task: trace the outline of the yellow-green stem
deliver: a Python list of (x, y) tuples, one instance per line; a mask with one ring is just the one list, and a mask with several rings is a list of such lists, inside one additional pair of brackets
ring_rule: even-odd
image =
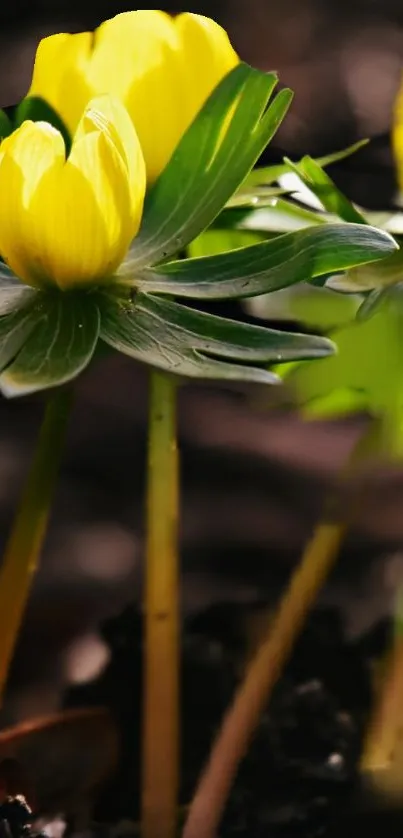
[(61, 388), (51, 393), (49, 397), (34, 454), (5, 550), (0, 570), (0, 701), (2, 700), (10, 665), (23, 619), (25, 608), (45, 537), (52, 499), (64, 443), (66, 427), (71, 403), (71, 391)]
[[(374, 787), (377, 783), (382, 791), (383, 779), (386, 780), (385, 791), (388, 781), (386, 774), (380, 773), (389, 771), (392, 767), (396, 746), (401, 737), (403, 729), (403, 638), (402, 634), (397, 634), (393, 643), (386, 666), (386, 674), (382, 684), (378, 700), (375, 705), (368, 729), (361, 761), (361, 769), (364, 774), (372, 775)], [(400, 793), (403, 798), (403, 778), (400, 778)], [(396, 787), (395, 779), (391, 776), (392, 781)]]
[[(305, 550), (300, 564), (293, 575), (288, 588), (270, 625), (268, 636), (259, 648), (246, 673), (244, 680), (236, 694), (232, 706), (226, 715), (191, 805), (184, 831), (184, 838), (215, 838), (228, 795), (239, 765), (246, 752), (247, 748), (274, 686), (283, 668), (311, 608), (336, 559), (356, 505), (350, 505), (348, 520), (344, 510), (344, 520), (339, 503), (340, 498), (337, 494), (330, 502), (324, 522), (319, 524)], [(360, 460), (373, 444), (373, 438), (377, 436), (376, 422), (359, 442), (350, 459), (342, 485), (353, 468), (353, 461)]]
[[(384, 674), (375, 701), (368, 727), (361, 759), (361, 770), (363, 775), (370, 780), (373, 789), (392, 797), (397, 796), (402, 800), (403, 794), (402, 756), (403, 746), (402, 738), (403, 732), (403, 590), (402, 585), (396, 595), (395, 630), (392, 645), (385, 663)], [(402, 456), (400, 440), (401, 436), (400, 426), (401, 412), (398, 404), (394, 410), (389, 409), (383, 418), (384, 434), (384, 452), (390, 461), (398, 462)]]
[(179, 617), (178, 594), (178, 525), (179, 489), (176, 414), (177, 391), (174, 377), (155, 371), (151, 374), (149, 426), (147, 508), (147, 542), (145, 608), (143, 754), (142, 801), (142, 838), (173, 838), (176, 832), (179, 762)]

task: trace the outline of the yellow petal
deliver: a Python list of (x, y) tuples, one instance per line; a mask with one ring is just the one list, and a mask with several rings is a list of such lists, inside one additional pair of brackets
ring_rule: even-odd
[(130, 87), (135, 78), (140, 78), (151, 70), (159, 68), (170, 51), (173, 55), (180, 47), (173, 19), (166, 13), (155, 10), (138, 10), (119, 14), (103, 23), (96, 31), (92, 55), (88, 73), (89, 82), (99, 90), (112, 90), (115, 95), (124, 95)]
[[(216, 85), (239, 61), (226, 33), (218, 24), (208, 18), (186, 13), (173, 18), (155, 11), (142, 10), (137, 12), (128, 13), (126, 20), (131, 22), (133, 33), (127, 33), (129, 47), (128, 62), (133, 75), (133, 83), (128, 91), (122, 89), (120, 93), (132, 118), (139, 136), (146, 162), (148, 181), (154, 181), (165, 167), (181, 138)], [(109, 48), (113, 50), (112, 29), (108, 28), (104, 34), (110, 38)], [(121, 67), (121, 78), (128, 77), (130, 70)], [(136, 58), (133, 57), (133, 43), (136, 43)]]
[(98, 129), (104, 132), (121, 156), (123, 162), (126, 167), (132, 205), (132, 239), (137, 232), (141, 219), (146, 183), (146, 169), (140, 141), (127, 111), (116, 97), (105, 95), (92, 100), (84, 115), (75, 137), (76, 142), (89, 131)]
[(163, 168), (180, 138), (182, 130), (182, 112), (184, 105), (181, 93), (180, 43), (173, 20), (168, 14), (155, 10), (140, 10), (133, 12), (123, 13), (106, 22), (97, 30), (94, 50), (88, 72), (88, 80), (93, 90), (101, 91), (108, 90), (121, 98), (130, 113), (140, 140), (146, 162), (148, 179), (153, 181)]
[(394, 115), (392, 133), (393, 146), (397, 170), (398, 183), (401, 190), (403, 190), (403, 80), (402, 82), (395, 102), (394, 111)]
[(42, 257), (40, 236), (38, 234), (39, 218), (34, 225), (28, 209), (33, 196), (44, 176), (53, 173), (64, 165), (65, 149), (63, 140), (59, 132), (46, 123), (27, 121), (1, 143), (0, 164), (0, 252), (15, 274), (31, 285), (42, 285), (45, 268)]
[[(139, 226), (145, 190), (145, 167), (133, 126), (122, 105), (105, 97), (101, 97), (88, 107), (79, 126), (69, 158), (65, 161), (63, 144), (59, 133), (42, 123), (31, 124), (28, 133), (25, 125), (9, 138), (12, 142), (0, 162), (0, 194), (16, 185), (16, 177), (12, 184), (10, 173), (18, 169), (20, 185), (19, 194), (24, 200), (13, 199), (16, 209), (8, 227), (8, 247), (3, 234), (1, 200), (0, 205), (0, 250), (12, 268), (22, 279), (33, 284), (52, 282), (63, 288), (107, 280), (122, 260)], [(49, 135), (57, 137), (59, 152), (61, 143), (63, 154), (47, 153), (47, 166), (44, 162), (44, 141)], [(9, 168), (6, 172), (8, 179), (4, 184), (3, 167), (7, 159)], [(32, 173), (39, 169), (39, 160), (42, 166), (40, 174), (33, 179)]]
[(210, 94), (227, 73), (239, 63), (239, 58), (232, 46), (226, 31), (210, 18), (190, 13), (182, 13), (174, 20), (181, 42), (183, 66), (183, 78), (186, 84), (184, 99), (188, 107), (186, 117), (188, 125), (192, 121)]
[(73, 134), (88, 102), (94, 96), (86, 78), (88, 63), (90, 59), (93, 39), (93, 34), (89, 32), (83, 32), (72, 35), (63, 33), (52, 35), (41, 40), (38, 46), (35, 59), (32, 81), (28, 95), (42, 97), (57, 111), (64, 121), (69, 131)]
[(60, 114), (71, 131), (75, 128), (86, 104), (94, 96), (109, 93), (121, 99), (131, 116), (140, 140), (146, 162), (148, 179), (153, 182), (165, 167), (182, 136), (214, 88), (239, 60), (224, 30), (211, 19), (194, 14), (184, 13), (175, 18), (159, 10), (139, 10), (120, 14), (102, 24), (94, 34), (58, 35), (43, 40), (38, 48), (31, 92), (44, 97)]
[(71, 153), (59, 177), (43, 185), (43, 190), (38, 189), (31, 207), (32, 214), (39, 214), (44, 206), (42, 235), (48, 257), (48, 274), (61, 287), (107, 279), (119, 265), (139, 227), (145, 191), (145, 166), (132, 123), (119, 102), (103, 97), (91, 103), (84, 115), (74, 139)]

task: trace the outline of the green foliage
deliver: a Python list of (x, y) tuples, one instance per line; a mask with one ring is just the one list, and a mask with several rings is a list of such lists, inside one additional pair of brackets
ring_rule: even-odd
[(242, 63), (226, 76), (210, 97), (196, 119), (185, 134), (167, 166), (147, 196), (141, 229), (133, 244), (127, 266), (130, 271), (165, 260), (183, 249), (211, 223), (246, 176), (276, 131), (288, 110), (292, 97), (291, 91), (285, 89), (276, 96), (269, 107), (268, 104), (277, 82), (276, 74), (264, 74)]
[(8, 116), (4, 111), (5, 110), (0, 109), (0, 142), (5, 138), (12, 132), (13, 128), (12, 122)]
[(281, 320), (294, 321), (305, 328), (317, 330), (321, 333), (326, 333), (351, 321), (356, 317), (358, 309), (362, 306), (362, 297), (355, 294), (343, 294), (335, 293), (325, 287), (317, 287), (312, 283), (302, 282), (294, 286), (248, 300), (248, 311), (254, 316), (264, 320), (276, 321)]
[(267, 236), (263, 233), (232, 229), (215, 229), (213, 225), (188, 245), (187, 252), (189, 257), (194, 258), (215, 255), (237, 249), (267, 240)]
[[(15, 332), (19, 335), (24, 334), (18, 352), (11, 353), (14, 359), (0, 377), (0, 386), (4, 395), (11, 396), (24, 394), (62, 384), (77, 376), (81, 370), (87, 366), (93, 355), (99, 337), (99, 313), (95, 296), (90, 294), (64, 293), (56, 292), (39, 292), (22, 308), (8, 316)], [(4, 340), (9, 340), (10, 329)], [(10, 352), (6, 362), (11, 361)], [(2, 318), (0, 324), (7, 319)]]
[[(303, 229), (261, 242), (261, 233), (213, 228), (203, 233), (221, 212), (239, 186), (245, 183), (250, 170), (282, 120), (292, 99), (290, 91), (281, 91), (269, 105), (277, 80), (275, 75), (263, 73), (241, 64), (220, 83), (187, 131), (166, 168), (148, 194), (141, 228), (123, 265), (107, 285), (89, 290), (85, 287), (69, 292), (28, 289), (3, 265), (0, 270), (0, 388), (9, 397), (59, 385), (79, 375), (102, 346), (111, 347), (152, 366), (184, 377), (274, 383), (279, 380), (268, 365), (326, 356), (333, 351), (333, 344), (325, 338), (284, 332), (229, 320), (191, 308), (195, 300), (239, 299), (268, 292), (379, 260), (394, 252), (397, 245), (389, 235), (364, 224), (312, 224), (311, 216)], [(18, 120), (30, 116), (49, 119), (60, 128), (40, 101), (28, 99), (17, 109)], [(211, 255), (166, 262), (194, 242), (193, 253), (206, 253), (206, 247), (212, 247)], [(245, 218), (244, 207), (225, 211), (240, 214), (232, 217)], [(284, 200), (273, 193), (264, 200)]]
[(326, 211), (334, 214), (346, 222), (366, 224), (367, 223), (364, 217), (344, 195), (336, 186), (330, 177), (321, 167), (318, 163), (309, 156), (305, 156), (297, 165), (286, 159), (286, 162), (292, 171), (299, 176), (303, 183), (318, 199)]
[[(266, 187), (276, 182), (283, 175), (290, 171), (289, 162), (265, 167), (258, 167), (249, 174), (240, 188), (237, 194), (239, 197), (243, 194), (250, 194), (254, 188)], [(364, 139), (354, 144), (343, 150), (319, 158), (314, 161), (323, 168), (338, 162), (352, 155), (368, 144), (368, 140)]]
[[(365, 409), (374, 414), (385, 413), (397, 417), (401, 434), (403, 430), (403, 289), (397, 286), (388, 295), (371, 318), (363, 321), (354, 321), (331, 333), (331, 337), (337, 345), (338, 353), (331, 358), (321, 359), (312, 367), (305, 363), (291, 364), (277, 370), (290, 386), (305, 415), (311, 418), (343, 415)], [(402, 434), (400, 447), (403, 442)]]
[(334, 351), (331, 342), (312, 336), (286, 333), (238, 322), (193, 310), (177, 303), (147, 294), (138, 293), (132, 303), (117, 301), (106, 295), (101, 312), (101, 338), (115, 349), (152, 366), (192, 378), (215, 379), (276, 383), (279, 379), (265, 368), (270, 363), (288, 360), (293, 357), (315, 358)]
[(364, 262), (383, 258), (390, 253), (395, 244), (387, 235), (367, 226), (338, 224), (318, 226), (277, 237), (269, 241), (213, 256), (177, 261), (138, 273), (132, 280), (132, 286), (138, 290), (198, 299), (240, 299), (274, 291), (305, 280), (343, 270)]
[[(387, 297), (389, 288), (403, 281), (403, 251), (398, 250), (379, 261), (353, 267), (344, 272), (328, 277), (326, 285), (333, 290), (355, 296), (352, 307), (348, 300), (343, 301), (333, 294), (319, 295), (306, 285), (303, 294), (299, 286), (289, 294), (274, 298), (265, 297), (261, 302), (247, 304), (248, 309), (265, 317), (295, 318), (300, 322), (315, 328), (327, 329), (343, 321), (344, 315), (340, 320), (338, 312), (354, 310), (359, 320), (372, 316)], [(301, 185), (301, 192), (298, 191), (298, 180), (294, 186), (293, 196), (298, 202), (281, 198), (277, 201), (274, 211), (260, 209), (246, 212), (241, 220), (236, 222), (237, 228), (259, 231), (266, 230), (272, 235), (276, 230), (279, 235), (286, 229), (305, 228), (319, 222), (326, 225), (340, 219), (348, 223), (369, 224), (379, 224), (390, 231), (403, 232), (403, 215), (398, 213), (365, 213), (360, 211), (345, 197), (322, 167), (324, 161), (316, 161), (306, 156), (296, 164), (286, 158), (285, 165), (287, 172), (282, 171), (278, 177), (290, 172), (297, 176)], [(305, 201), (304, 188), (319, 201), (320, 209), (305, 208), (298, 201)], [(358, 295), (362, 295), (361, 304), (357, 312)]]

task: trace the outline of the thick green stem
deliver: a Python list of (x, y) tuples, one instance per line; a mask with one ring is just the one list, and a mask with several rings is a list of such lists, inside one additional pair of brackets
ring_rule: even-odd
[[(269, 630), (267, 638), (260, 646), (246, 673), (245, 677), (224, 720), (192, 803), (184, 832), (184, 838), (215, 838), (216, 833), (233, 780), (275, 684), (289, 656), (294, 644), (312, 606), (336, 559), (356, 506), (357, 497), (346, 515), (346, 503), (340, 505), (340, 494), (336, 493), (329, 506), (324, 521), (318, 525), (304, 553), (300, 564), (294, 573)], [(342, 486), (346, 486), (347, 476), (351, 473), (353, 461), (362, 458), (368, 447), (372, 448), (375, 429), (372, 425), (370, 431), (361, 439), (350, 460), (342, 481)]]
[(173, 838), (176, 832), (179, 749), (179, 617), (178, 594), (178, 523), (179, 489), (176, 414), (177, 393), (174, 377), (154, 371), (151, 376), (149, 427), (147, 514), (147, 545), (145, 609), (144, 681), (143, 757), (142, 802), (142, 838)]
[(3, 696), (9, 669), (24, 614), (25, 607), (45, 537), (52, 499), (64, 443), (66, 427), (71, 403), (71, 392), (61, 387), (50, 395), (30, 468), (5, 550), (0, 571), (0, 611), (1, 619), (0, 646), (0, 701)]

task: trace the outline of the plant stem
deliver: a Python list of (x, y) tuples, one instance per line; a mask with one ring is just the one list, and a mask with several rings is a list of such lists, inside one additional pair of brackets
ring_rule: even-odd
[(142, 809), (142, 838), (173, 838), (176, 832), (179, 749), (179, 617), (178, 594), (178, 523), (179, 489), (176, 414), (177, 393), (174, 377), (155, 371), (151, 374), (150, 397), (148, 463), (146, 586), (145, 599), (144, 694)]
[(0, 609), (1, 621), (0, 644), (0, 700), (2, 700), (10, 666), (23, 618), (25, 608), (45, 537), (52, 499), (63, 448), (67, 423), (71, 402), (71, 391), (60, 387), (50, 395), (36, 445), (32, 462), (24, 486), (18, 508), (5, 549), (0, 571)]
[[(371, 775), (373, 779), (373, 785), (377, 785), (377, 773), (391, 769), (396, 745), (401, 736), (403, 724), (403, 636), (400, 631), (395, 637), (387, 664), (386, 675), (368, 728), (367, 735), (361, 760), (361, 771), (365, 774)], [(403, 792), (403, 777), (400, 781), (401, 794)], [(382, 777), (379, 773), (379, 786), (382, 786)]]
[[(215, 838), (228, 795), (239, 765), (244, 755), (274, 686), (289, 656), (298, 635), (316, 598), (334, 563), (355, 510), (357, 498), (343, 519), (340, 504), (340, 496), (337, 492), (331, 499), (324, 521), (318, 525), (305, 550), (300, 564), (294, 573), (269, 629), (268, 636), (257, 651), (235, 696), (232, 706), (226, 715), (191, 805), (184, 831), (184, 838)], [(374, 435), (377, 436), (377, 422), (360, 440), (349, 461), (341, 482), (345, 487), (356, 460), (361, 460), (368, 448), (372, 449)]]
[[(361, 773), (371, 779), (374, 791), (377, 787), (379, 791), (403, 797), (403, 780), (401, 769), (403, 718), (403, 589), (401, 585), (397, 592), (395, 610), (395, 629), (392, 644), (386, 663), (384, 676), (372, 713), (368, 727), (361, 759)], [(401, 457), (400, 436), (400, 411), (398, 405), (395, 411), (389, 410), (384, 418), (385, 434), (385, 448), (390, 460), (398, 461)]]

